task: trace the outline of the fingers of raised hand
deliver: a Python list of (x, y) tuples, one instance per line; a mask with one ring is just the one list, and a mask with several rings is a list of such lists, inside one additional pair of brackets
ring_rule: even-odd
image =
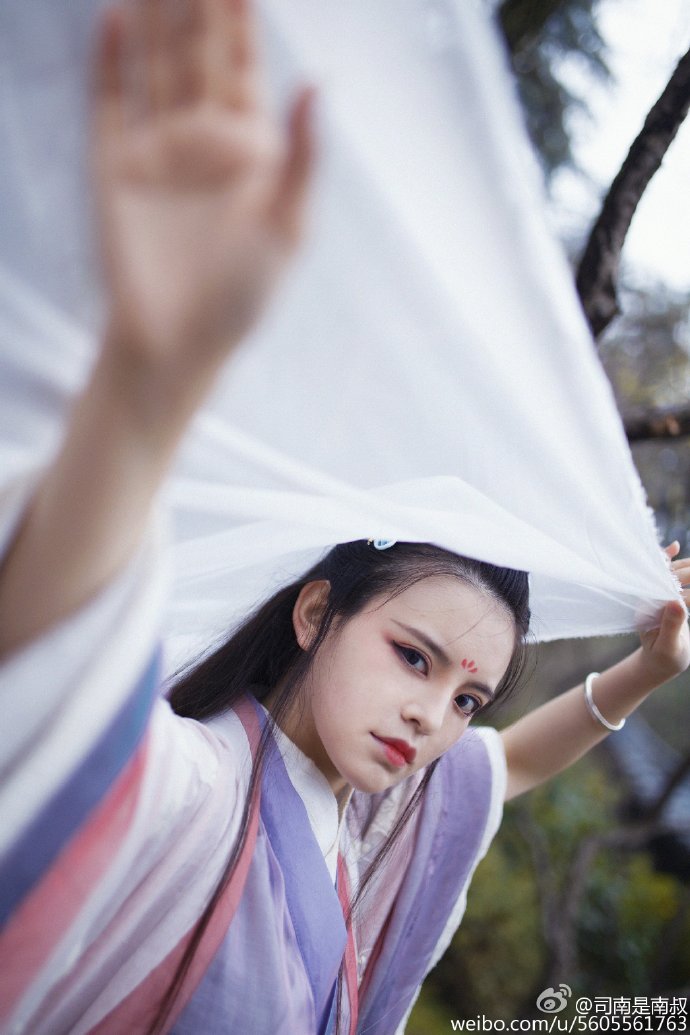
[(247, 110), (258, 104), (260, 88), (253, 19), (248, 0), (123, 0), (106, 12), (98, 57), (97, 82), (100, 98), (117, 99), (121, 110), (126, 101), (129, 116), (134, 118), (203, 101), (211, 101), (227, 107)]
[(300, 92), (295, 100), (289, 117), (287, 147), (277, 183), (272, 212), (274, 223), (288, 243), (295, 243), (299, 238), (302, 227), (304, 210), (315, 159), (315, 152), (313, 128), (313, 111), (315, 92), (314, 87), (307, 87)]
[(686, 668), (690, 659), (689, 655), (686, 616), (680, 603), (675, 601), (667, 604), (664, 610), (660, 627), (654, 645), (654, 649), (658, 655), (665, 654), (672, 660), (675, 671), (680, 672)]
[(199, 93), (201, 78), (200, 41), (202, 34), (201, 10), (197, 3), (178, 2), (174, 0), (130, 0), (130, 6), (133, 13), (131, 43), (128, 54), (129, 68), (137, 114), (156, 113), (186, 103)]
[(216, 28), (207, 34), (209, 85), (220, 102), (241, 109), (247, 109), (262, 102), (262, 88), (257, 49), (257, 36), (256, 25), (250, 7), (250, 0), (204, 0), (208, 6), (209, 25)]
[(121, 6), (106, 10), (103, 17), (96, 55), (94, 74), (94, 85), (97, 104), (96, 113), (98, 119), (104, 128), (116, 131), (122, 127), (124, 120), (124, 52), (127, 33), (127, 13)]
[[(203, 97), (224, 106), (246, 111), (254, 108), (263, 100), (262, 96), (256, 38), (256, 28), (249, 0), (158, 0), (167, 7), (172, 2), (195, 8), (198, 32), (192, 88), (196, 90), (195, 99)], [(182, 38), (181, 42), (184, 47), (187, 41)]]
[(690, 558), (687, 557), (679, 558), (680, 545), (677, 539), (664, 548), (664, 550), (670, 562), (670, 567), (683, 589), (683, 594), (686, 604), (690, 603)]
[(672, 562), (671, 569), (678, 580), (682, 588), (682, 595), (686, 605), (690, 605), (690, 559), (684, 558)]

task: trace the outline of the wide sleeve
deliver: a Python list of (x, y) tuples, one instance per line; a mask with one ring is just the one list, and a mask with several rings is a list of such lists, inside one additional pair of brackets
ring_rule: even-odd
[[(227, 860), (241, 816), (248, 775), (246, 758), (231, 758), (226, 745), (200, 724), (174, 716), (160, 692), (160, 618), (167, 591), (166, 521), (156, 513), (135, 556), (110, 584), (79, 610), (10, 658), (0, 669), (0, 704), (5, 723), (0, 753), (0, 959), (0, 1030), (48, 1033), (88, 1031), (153, 969), (196, 922)], [(11, 487), (0, 501), (0, 538), (6, 543), (34, 484), (30, 479)]]
[[(468, 890), (477, 865), (484, 858), (499, 827), (502, 819), (507, 779), (507, 767), (502, 738), (495, 729), (488, 727), (473, 727), (472, 735), (481, 741), (488, 757), (491, 775), (490, 797), (486, 821), (482, 837), (472, 865), (462, 889), (449, 914), (447, 921), (431, 957), (426, 973), (433, 969), (445, 953), (460, 924), (466, 908)], [(403, 1035), (411, 1012), (421, 989), (421, 982), (416, 991), (404, 1018), (396, 1030), (395, 1035)]]
[(486, 854), (502, 820), (507, 778), (507, 767), (502, 738), (495, 729), (488, 727), (475, 727), (472, 732), (483, 744), (489, 760), (491, 775), (490, 802), (482, 838), (471, 869), (462, 891), (449, 915), (448, 920), (431, 959), (429, 970), (433, 968), (442, 957), (459, 926), (465, 911), (468, 889), (476, 868)]

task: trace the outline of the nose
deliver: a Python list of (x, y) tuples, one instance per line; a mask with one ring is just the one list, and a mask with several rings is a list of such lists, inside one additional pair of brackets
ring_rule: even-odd
[(419, 733), (427, 735), (436, 732), (442, 728), (446, 718), (448, 703), (448, 696), (439, 692), (434, 693), (430, 688), (426, 687), (424, 693), (408, 698), (404, 703), (401, 710), (401, 715), (405, 722), (411, 722), (416, 726)]

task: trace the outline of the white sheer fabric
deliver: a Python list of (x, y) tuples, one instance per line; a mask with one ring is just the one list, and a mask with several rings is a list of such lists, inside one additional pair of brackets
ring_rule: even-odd
[[(319, 163), (307, 244), (267, 317), (231, 365), (189, 434), (164, 495), (174, 510), (175, 584), (167, 620), (171, 664), (218, 634), (264, 594), (295, 574), (336, 541), (375, 536), (427, 541), (532, 572), (534, 635), (542, 639), (624, 631), (652, 621), (662, 602), (676, 595), (607, 384), (581, 316), (566, 263), (545, 228), (537, 174), (524, 141), (503, 60), (482, 6), (455, 0), (262, 0), (260, 22), (273, 95), (281, 106), (305, 77), (319, 86)], [(44, 462), (56, 444), (70, 398), (86, 377), (98, 336), (99, 288), (89, 223), (85, 144), (88, 55), (101, 0), (5, 0), (0, 13), (3, 161), (0, 165), (0, 422), (2, 479)]]

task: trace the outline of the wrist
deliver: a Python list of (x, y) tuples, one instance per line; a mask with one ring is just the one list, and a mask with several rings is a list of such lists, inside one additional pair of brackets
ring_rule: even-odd
[(591, 685), (593, 701), (598, 709), (608, 722), (614, 725), (630, 715), (651, 693), (669, 678), (651, 665), (642, 648), (638, 649), (596, 677)]
[(643, 647), (639, 647), (627, 658), (631, 681), (643, 691), (649, 693), (677, 676), (679, 671), (676, 665), (664, 658), (657, 659)]
[(672, 677), (664, 665), (655, 661), (643, 647), (639, 647), (613, 668), (620, 669), (622, 677), (630, 688), (631, 692), (645, 696), (660, 686)]
[(133, 336), (111, 325), (107, 331), (102, 349), (92, 375), (92, 390), (101, 397), (106, 408), (116, 412), (136, 434), (143, 436), (141, 443), (143, 448), (148, 441), (151, 445), (174, 448), (194, 413), (211, 387), (220, 364), (190, 364), (184, 369), (164, 356), (157, 356), (139, 346)]

